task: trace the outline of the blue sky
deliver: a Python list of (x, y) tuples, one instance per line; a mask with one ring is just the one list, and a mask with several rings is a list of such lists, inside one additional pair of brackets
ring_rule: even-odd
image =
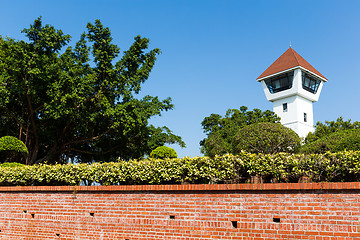
[(87, 23), (99, 18), (112, 32), (114, 42), (124, 51), (130, 46), (135, 36), (140, 35), (150, 39), (152, 48), (160, 48), (162, 52), (148, 81), (143, 85), (142, 93), (162, 98), (171, 97), (175, 106), (174, 110), (163, 113), (161, 117), (156, 117), (150, 121), (157, 126), (167, 125), (175, 134), (180, 135), (187, 144), (186, 148), (174, 147), (180, 157), (187, 156), (201, 156), (199, 142), (205, 136), (201, 128), (201, 121), (212, 113), (224, 115), (228, 108), (238, 108), (243, 105), (249, 108), (272, 109), (272, 104), (267, 102), (261, 86), (255, 79), (286, 50), (291, 42), (293, 48), (329, 80), (324, 85), (319, 101), (314, 104), (314, 121), (334, 120), (339, 116), (356, 121), (360, 121), (359, 99), (360, 79), (359, 73), (360, 65), (360, 1), (303, 0), (299, 1), (272, 0), (254, 1), (226, 0), (220, 1), (206, 0), (157, 0), (95, 1), (91, 0), (33, 1), (2, 0), (0, 13), (0, 35), (18, 39), (25, 39), (20, 30), (28, 27), (37, 17), (42, 16), (44, 23), (50, 24), (72, 36), (72, 45), (78, 40)]

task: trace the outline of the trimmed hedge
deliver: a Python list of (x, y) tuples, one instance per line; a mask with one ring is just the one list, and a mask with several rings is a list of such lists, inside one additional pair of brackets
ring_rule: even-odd
[(12, 166), (0, 166), (0, 185), (6, 186), (27, 185), (77, 185), (82, 184), (89, 185), (95, 183), (105, 185), (154, 184), (175, 184), (190, 183), (194, 184), (207, 183), (211, 184), (220, 183), (245, 183), (253, 176), (258, 176), (263, 178), (265, 182), (298, 182), (300, 178), (304, 176), (315, 182), (360, 181), (360, 151), (346, 151), (344, 152), (306, 155), (281, 153), (275, 154), (254, 154), (243, 152), (236, 156), (232, 155), (217, 156), (213, 158), (203, 157), (172, 159), (155, 159), (124, 161), (108, 163), (52, 165)]
[(5, 136), (0, 138), (0, 151), (6, 151), (10, 152), (23, 153), (27, 154), (29, 153), (27, 148), (25, 144), (20, 140), (12, 136)]

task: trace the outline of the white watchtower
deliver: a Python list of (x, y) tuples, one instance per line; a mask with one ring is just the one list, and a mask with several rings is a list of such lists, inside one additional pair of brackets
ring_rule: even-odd
[(291, 47), (284, 53), (269, 67), (257, 78), (257, 81), (261, 82), (267, 99), (273, 103), (273, 110), (281, 119), (281, 124), (292, 129), (302, 138), (306, 137), (309, 132), (314, 132), (313, 113), (313, 102), (317, 102), (322, 89), (323, 83), (328, 80), (296, 52)]

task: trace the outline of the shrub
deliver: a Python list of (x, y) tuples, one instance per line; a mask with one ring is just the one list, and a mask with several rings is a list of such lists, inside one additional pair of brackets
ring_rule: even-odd
[(267, 153), (290, 152), (297, 152), (300, 147), (301, 140), (297, 134), (292, 130), (277, 123), (261, 122), (263, 123), (257, 123), (241, 128), (235, 136), (233, 142), (234, 145), (233, 150), (233, 154), (237, 154), (243, 150), (253, 153)]
[(9, 168), (22, 167), (26, 165), (20, 163), (14, 162), (7, 162), (0, 164), (0, 167), (11, 167)]
[(167, 158), (177, 158), (177, 154), (175, 150), (172, 148), (165, 146), (161, 146), (159, 147), (158, 147), (151, 152), (150, 155), (151, 158), (158, 158), (162, 159)]
[(28, 154), (28, 150), (26, 146), (22, 141), (17, 139), (17, 138), (10, 136), (5, 136), (0, 138), (0, 151), (7, 151), (20, 153), (24, 153)]
[(333, 152), (337, 152), (347, 150), (351, 150), (356, 151), (360, 150), (360, 129), (352, 129), (348, 130), (342, 130), (328, 134), (321, 138), (313, 142), (305, 144), (301, 149), (301, 152), (306, 153), (324, 153), (328, 151)]
[[(1, 162), (7, 161), (11, 162), (13, 161), (20, 155), (24, 155), (29, 153), (27, 148), (25, 144), (20, 140), (14, 137), (10, 136), (5, 136), (0, 138), (0, 161), (3, 161)], [(22, 158), (21, 157), (17, 159), (18, 161)]]

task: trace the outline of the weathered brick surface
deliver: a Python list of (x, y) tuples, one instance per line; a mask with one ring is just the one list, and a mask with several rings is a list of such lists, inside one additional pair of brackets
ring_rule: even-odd
[(180, 239), (184, 240), (207, 239), (295, 239), (340, 240), (360, 239), (360, 183), (307, 183), (303, 184), (247, 184), (136, 186), (54, 187), (0, 187), (0, 239), (82, 239), (86, 240), (101, 239)]

